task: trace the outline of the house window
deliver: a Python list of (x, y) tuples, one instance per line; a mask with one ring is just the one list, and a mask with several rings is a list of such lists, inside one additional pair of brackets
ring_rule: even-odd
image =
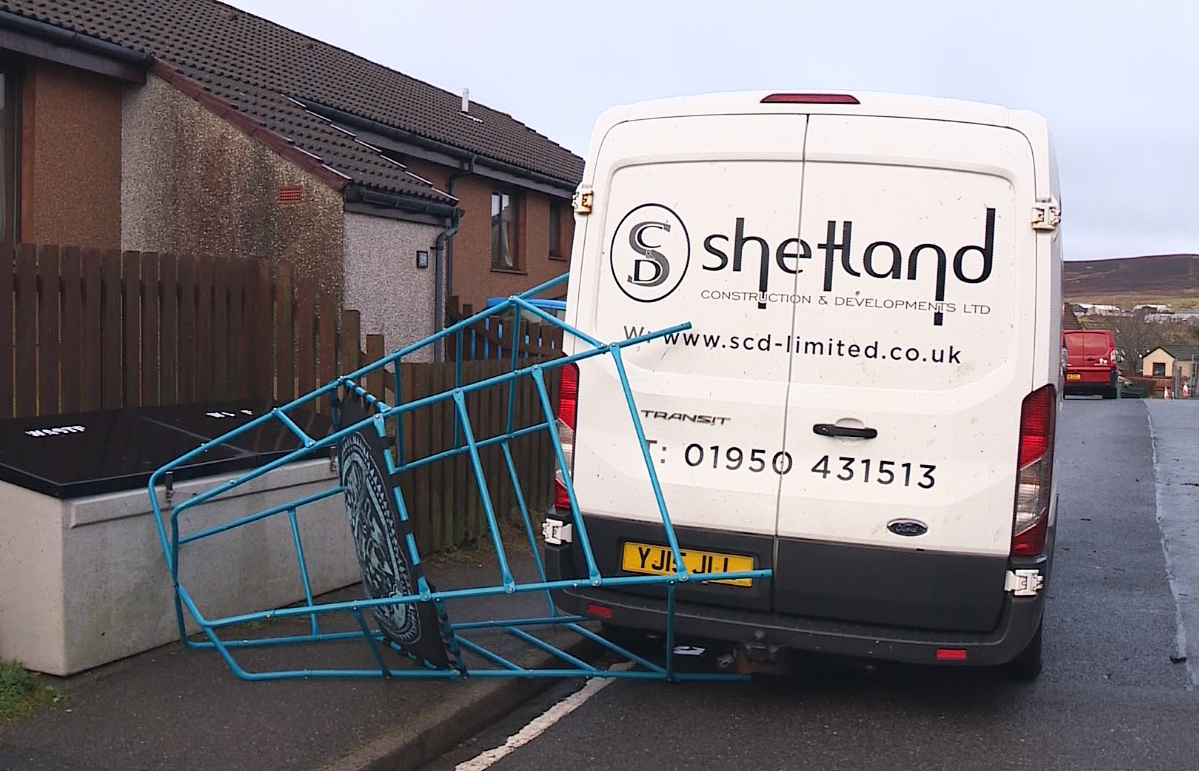
[(507, 190), (493, 190), (491, 200), (491, 222), (492, 268), (498, 270), (520, 270), (518, 243), (519, 196)]
[(1152, 373), (1154, 377), (1166, 377), (1166, 364), (1163, 362), (1154, 362), (1152, 365)]
[(0, 226), (3, 230), (0, 238), (2, 243), (17, 244), (19, 237), (17, 222), (18, 201), (17, 160), (18, 155), (17, 140), (17, 131), (20, 91), (18, 70), (0, 65)]
[(564, 207), (561, 201), (553, 200), (550, 202), (549, 225), (549, 258), (554, 259), (566, 259), (568, 255), (567, 247), (563, 243), (563, 215)]

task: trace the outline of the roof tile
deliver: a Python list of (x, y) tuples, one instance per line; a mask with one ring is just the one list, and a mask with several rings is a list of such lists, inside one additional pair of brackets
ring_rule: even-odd
[(460, 97), (333, 46), (213, 0), (0, 0), (1, 9), (152, 55), (244, 115), (357, 184), (394, 193), (450, 202), (454, 200), (365, 143), (352, 141), (345, 130), (303, 108), (302, 101), (325, 105), (387, 126), (561, 181), (565, 187), (576, 185), (582, 175), (582, 159), (506, 114), (474, 102), (470, 108), (474, 121), (460, 111)]

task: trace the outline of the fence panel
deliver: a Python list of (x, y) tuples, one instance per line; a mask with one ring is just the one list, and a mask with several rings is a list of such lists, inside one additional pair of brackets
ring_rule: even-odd
[(83, 366), (80, 408), (83, 412), (102, 409), (102, 328), (104, 313), (102, 298), (102, 282), (103, 254), (99, 249), (89, 249), (82, 250), (82, 281), (81, 292), (83, 305), (82, 348), (81, 362)]
[(13, 316), (16, 288), (15, 253), (9, 245), (2, 245), (0, 249), (0, 350), (13, 346), (8, 355), (0, 363), (0, 400), (0, 419), (12, 417), (15, 412), (15, 385), (14, 381), (16, 365)]
[(177, 335), (174, 339), (178, 366), (178, 376), (177, 397), (180, 403), (194, 403), (197, 397), (196, 383), (197, 373), (197, 317), (196, 313), (198, 288), (197, 283), (196, 263), (191, 257), (182, 256), (177, 259), (178, 281), (177, 299), (178, 307), (178, 320)]
[(163, 403), (160, 388), (159, 336), (161, 332), (161, 290), (159, 257), (157, 253), (142, 253), (140, 261), (142, 314), (141, 319), (141, 399), (143, 404), (151, 406)]
[(140, 373), (141, 360), (140, 333), (140, 323), (142, 307), (141, 288), (141, 266), (137, 253), (126, 251), (123, 256), (122, 274), (123, 298), (123, 321), (124, 327), (123, 350), (124, 355), (123, 364), (123, 406), (136, 407), (141, 406), (140, 391), (141, 382)]
[(178, 359), (179, 321), (179, 285), (178, 264), (174, 255), (168, 253), (160, 256), (160, 266), (161, 289), (160, 296), (161, 307), (157, 354), (161, 369), (160, 378), (160, 403), (167, 404), (179, 403), (179, 363)]
[[(59, 249), (55, 246), (43, 246), (39, 249), (37, 277), (39, 306), (36, 338), (38, 346), (37, 368), (38, 388), (38, 413), (56, 413), (60, 411), (59, 365), (61, 352), (59, 346), (59, 318), (61, 310)], [(33, 337), (33, 328), (28, 333)]]
[(296, 332), (293, 322), (294, 301), (291, 271), (281, 267), (277, 272), (272, 291), (272, 298), (275, 311), (275, 338), (273, 342), (274, 357), (277, 371), (274, 384), (276, 396), (282, 402), (290, 402), (297, 396), (296, 387), (296, 358), (297, 347)]
[(14, 301), (15, 309), (15, 346), (16, 364), (15, 393), (16, 417), (29, 417), (37, 414), (37, 371), (36, 367), (37, 339), (35, 332), (37, 325), (37, 290), (36, 249), (32, 246), (22, 245), (18, 251), (16, 264), (17, 278)]

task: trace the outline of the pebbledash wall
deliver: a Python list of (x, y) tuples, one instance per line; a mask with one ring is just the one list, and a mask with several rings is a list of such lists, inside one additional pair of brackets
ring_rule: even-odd
[[(387, 354), (423, 339), (435, 331), (435, 292), (434, 245), (443, 228), (381, 217), (346, 212), (344, 216), (344, 305), (360, 312), (362, 330), (384, 334)], [(432, 361), (433, 348), (427, 347), (404, 360), (418, 362)], [(417, 268), (417, 251), (428, 252), (428, 268)]]
[[(233, 256), (273, 260), (291, 265), (301, 275), (312, 277), (322, 289), (342, 292), (344, 307), (360, 311), (362, 334), (382, 333), (388, 352), (428, 336), (434, 329), (435, 274), (431, 252), (442, 227), (344, 211), (343, 195), (313, 174), (249, 136), (151, 72), (144, 86), (129, 87), (122, 109), (121, 248), (145, 251), (167, 251), (198, 256)], [(280, 203), (279, 188), (298, 185), (303, 191), (299, 203)], [(430, 268), (416, 268), (416, 251), (430, 252)], [(432, 351), (411, 360), (430, 360)]]
[[(151, 72), (144, 86), (129, 86), (122, 106), (121, 247), (132, 250), (170, 252), (195, 256), (223, 256), (278, 260), (291, 264), (298, 274), (312, 277), (323, 290), (340, 290), (343, 231), (343, 200), (340, 192), (248, 135)], [(280, 187), (301, 185), (303, 199), (297, 203), (279, 203)]]

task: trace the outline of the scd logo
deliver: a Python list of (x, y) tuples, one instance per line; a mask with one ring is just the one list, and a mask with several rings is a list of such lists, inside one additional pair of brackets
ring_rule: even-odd
[(639, 302), (655, 302), (668, 296), (678, 287), (685, 275), (690, 261), (690, 243), (688, 233), (681, 219), (669, 208), (656, 204), (644, 204), (633, 209), (622, 219), (615, 232), (610, 248), (610, 262), (613, 276), (618, 287), (630, 298)]

